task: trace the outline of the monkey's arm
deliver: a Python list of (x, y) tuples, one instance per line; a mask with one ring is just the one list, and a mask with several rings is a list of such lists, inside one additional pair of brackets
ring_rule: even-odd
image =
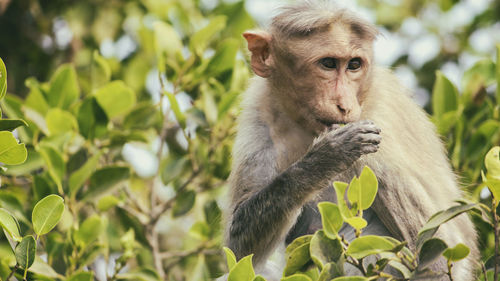
[(330, 131), (319, 137), (304, 156), (281, 173), (276, 172), (274, 157), (276, 152), (272, 146), (272, 142), (268, 142), (267, 146), (248, 154), (237, 164), (232, 176), (233, 200), (233, 212), (229, 229), (228, 245), (235, 253), (238, 259), (253, 252), (256, 264), (265, 259), (274, 248), (277, 242), (284, 241), (285, 235), (294, 223), (300, 209), (316, 192), (325, 187), (334, 174), (344, 171), (350, 167), (361, 155), (374, 152), (378, 149), (378, 145), (380, 141), (379, 130), (372, 122), (363, 121), (349, 124), (339, 129)]

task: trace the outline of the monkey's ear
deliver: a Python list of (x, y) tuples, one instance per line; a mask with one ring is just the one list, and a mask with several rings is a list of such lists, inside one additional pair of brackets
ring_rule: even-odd
[(271, 69), (270, 68), (272, 65), (272, 57), (270, 51), (271, 34), (264, 31), (247, 31), (243, 33), (243, 37), (247, 40), (248, 48), (251, 53), (251, 66), (254, 72), (258, 75), (265, 78), (269, 77)]

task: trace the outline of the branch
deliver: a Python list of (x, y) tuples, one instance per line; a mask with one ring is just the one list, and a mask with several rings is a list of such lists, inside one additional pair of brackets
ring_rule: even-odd
[(499, 248), (500, 240), (499, 242), (500, 237), (499, 222), (499, 217), (497, 216), (496, 209), (496, 203), (500, 198), (493, 198), (492, 203), (492, 211), (494, 226), (495, 247), (495, 249), (494, 254), (495, 252), (494, 261), (494, 279), (492, 280), (500, 280), (498, 279), (499, 263), (500, 263), (499, 258), (500, 254), (499, 252)]

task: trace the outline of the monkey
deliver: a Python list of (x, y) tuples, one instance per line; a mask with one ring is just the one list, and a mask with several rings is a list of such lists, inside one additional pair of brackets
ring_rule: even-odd
[[(338, 202), (331, 183), (335, 181), (349, 182), (366, 165), (374, 171), (379, 181), (379, 190), (372, 206), (363, 216), (369, 222), (362, 234), (386, 235), (408, 243), (413, 250), (418, 232), (432, 214), (451, 206), (462, 194), (440, 138), (424, 110), (413, 101), (409, 90), (405, 89), (390, 70), (374, 64), (373, 43), (379, 33), (375, 26), (352, 12), (325, 2), (303, 1), (282, 7), (278, 14), (274, 16), (267, 30), (253, 30), (243, 33), (250, 53), (250, 66), (255, 74), (242, 98), (238, 127), (234, 144), (232, 169), (229, 179), (231, 194), (225, 242), (239, 259), (252, 253), (255, 272), (261, 272), (269, 280), (279, 280), (282, 264), (268, 273), (268, 259), (273, 252), (281, 250), (299, 236), (310, 234), (321, 228), (321, 218), (316, 205), (321, 201)], [(468, 257), (453, 266), (453, 280), (472, 280), (478, 252), (474, 226), (467, 215), (461, 215), (440, 226), (437, 235), (452, 246), (458, 243), (465, 243), (472, 251)], [(353, 228), (345, 226), (340, 231), (349, 241), (355, 238)], [(346, 275), (356, 275), (356, 269), (346, 267)], [(446, 270), (444, 259), (438, 263), (438, 269)]]

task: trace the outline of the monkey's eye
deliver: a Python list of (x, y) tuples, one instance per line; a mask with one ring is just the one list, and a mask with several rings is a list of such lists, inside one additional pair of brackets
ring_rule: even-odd
[(352, 58), (348, 63), (348, 67), (347, 65), (348, 70), (357, 70), (361, 67), (362, 63), (360, 58)]
[(330, 57), (328, 57), (320, 59), (319, 63), (326, 68), (331, 69), (335, 69), (337, 65), (336, 66), (336, 61), (335, 59)]

